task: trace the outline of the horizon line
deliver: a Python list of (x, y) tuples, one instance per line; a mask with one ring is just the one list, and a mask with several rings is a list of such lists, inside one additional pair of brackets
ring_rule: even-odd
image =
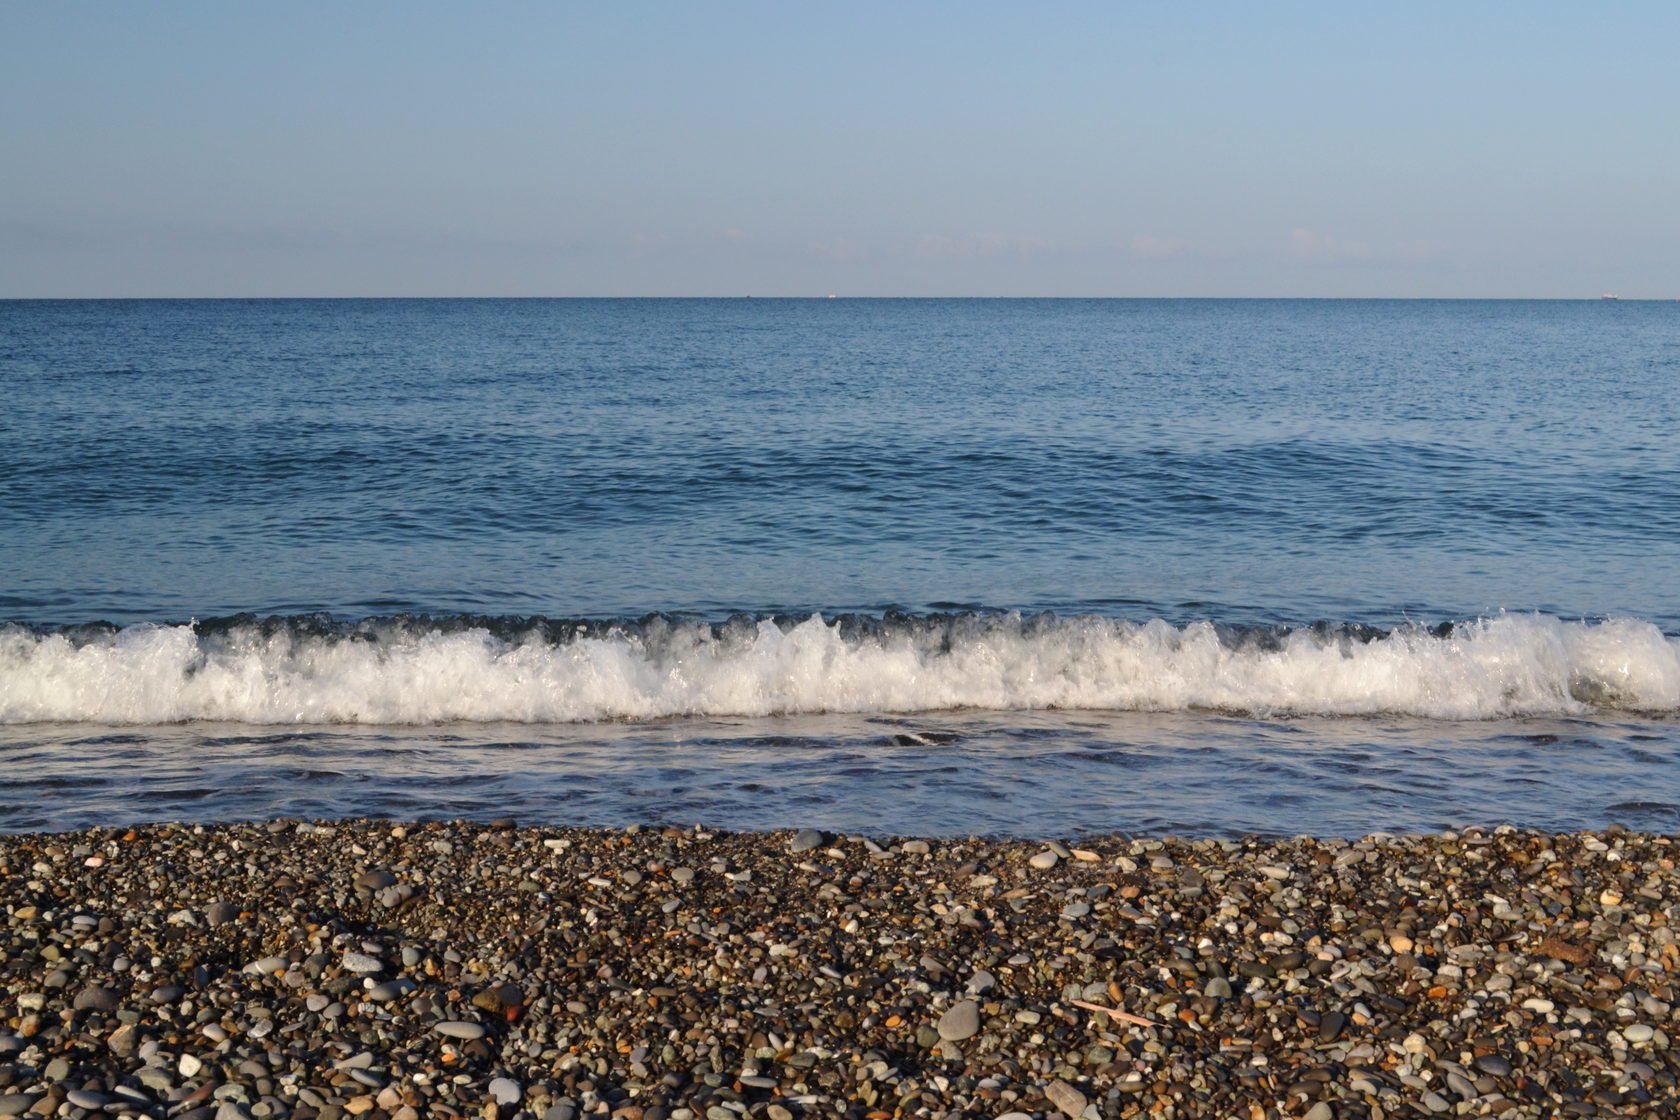
[(762, 295), (758, 294), (560, 295), (529, 294), (519, 295), (341, 295), (56, 295), (0, 296), (0, 302), (118, 302), (399, 301), (529, 300), (664, 301), (691, 300), (737, 301), (866, 301), (1056, 301), (1357, 302), (1542, 302), (1657, 303), (1680, 302), (1680, 296), (1433, 296), (1189, 295), (913, 295), (828, 293), (816, 295)]

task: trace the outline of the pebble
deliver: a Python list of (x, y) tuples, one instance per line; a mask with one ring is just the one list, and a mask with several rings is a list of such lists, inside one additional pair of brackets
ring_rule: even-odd
[(798, 831), (792, 839), (789, 847), (791, 852), (798, 853), (809, 851), (821, 847), (825, 842), (825, 835), (819, 831), (811, 829), (803, 829)]
[(115, 1011), (120, 1003), (118, 995), (111, 989), (95, 985), (83, 989), (74, 997), (73, 1006), (75, 1010), (88, 1010)]
[(978, 1033), (980, 1025), (979, 1007), (974, 1000), (961, 1000), (948, 1009), (939, 1019), (937, 1029), (939, 1037), (947, 1041), (963, 1041)]
[(1062, 1079), (1055, 1079), (1050, 1082), (1045, 1090), (1045, 1095), (1060, 1111), (1070, 1118), (1078, 1118), (1086, 1109), (1088, 1101), (1084, 1093)]
[[(340, 821), (317, 825), (165, 825), (0, 839), (0, 1115), (169, 1115), (175, 1120), (415, 1120), (441, 1114), (472, 1120), (869, 1120), (1253, 1117), (1255, 1107), (1304, 1120), (1443, 1115), (1680, 1115), (1668, 1030), (1680, 1001), (1678, 840), (1626, 831), (1561, 835), (1508, 829), (1354, 839), (1096, 837), (1088, 848), (1011, 841), (823, 836), (795, 860), (786, 857), (800, 833), (757, 835), (668, 826), (613, 831)], [(1150, 1018), (1154, 1026), (1108, 1018), (1085, 1001)]]

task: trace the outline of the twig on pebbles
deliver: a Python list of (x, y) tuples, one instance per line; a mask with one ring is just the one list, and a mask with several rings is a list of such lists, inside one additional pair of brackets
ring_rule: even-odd
[(1158, 1021), (1122, 1010), (1108, 1007), (1078, 999), (1069, 1000), (1073, 1005), (1090, 1011), (1101, 1012), (1121, 1021), (1141, 1026), (1156, 1027), (1160, 1025)]

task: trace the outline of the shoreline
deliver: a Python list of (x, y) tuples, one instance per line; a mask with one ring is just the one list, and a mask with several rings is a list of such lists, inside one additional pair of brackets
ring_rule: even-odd
[(0, 967), (0, 1115), (144, 1115), (226, 1120), (449, 1116), (687, 1120), (939, 1117), (1309, 1117), (1657, 1115), (1680, 1104), (1675, 975), (1680, 969), (1680, 841), (1619, 829), (1558, 835), (1510, 828), (1343, 840), (1084, 837), (1076, 846), (1011, 839), (917, 839), (671, 828), (565, 829), (495, 822), (284, 821), (228, 825), (156, 825), (0, 836), (5, 942)]

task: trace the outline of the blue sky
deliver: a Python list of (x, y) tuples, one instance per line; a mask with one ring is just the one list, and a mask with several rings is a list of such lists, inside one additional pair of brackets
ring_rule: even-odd
[(0, 13), (0, 296), (303, 295), (1082, 295), (1679, 297), (1680, 289), (1680, 4), (989, 4), (983, 3), (421, 4), (10, 3)]

